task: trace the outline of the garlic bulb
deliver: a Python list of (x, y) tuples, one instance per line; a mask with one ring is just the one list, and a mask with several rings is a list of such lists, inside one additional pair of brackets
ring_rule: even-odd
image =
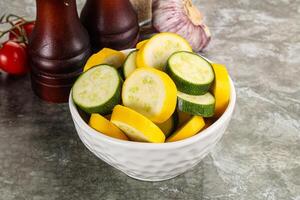
[(203, 22), (203, 17), (199, 10), (194, 6), (191, 0), (153, 0), (153, 24), (154, 28), (161, 32), (171, 32), (176, 33), (180, 35), (186, 39), (191, 45), (194, 51), (200, 51), (204, 49), (208, 44), (211, 38), (210, 32), (207, 26)]

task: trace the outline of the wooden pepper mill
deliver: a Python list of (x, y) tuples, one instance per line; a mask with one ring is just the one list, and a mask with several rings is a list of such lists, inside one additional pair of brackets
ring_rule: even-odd
[(90, 36), (91, 42), (94, 52), (96, 52), (105, 47), (111, 48), (119, 50), (130, 48), (134, 47), (138, 40), (139, 35), (139, 31), (138, 18), (136, 13), (134, 9), (129, 0), (87, 0), (81, 14), (81, 21), (88, 31)]
[(37, 17), (35, 27), (29, 42), (29, 46), (30, 64), (32, 69), (31, 73), (32, 87), (35, 93), (44, 100), (57, 103), (65, 102), (68, 100), (69, 92), (74, 82), (82, 71), (82, 68), (91, 54), (91, 49), (88, 34), (87, 32), (80, 22), (77, 12), (75, 0), (36, 0), (37, 8)]

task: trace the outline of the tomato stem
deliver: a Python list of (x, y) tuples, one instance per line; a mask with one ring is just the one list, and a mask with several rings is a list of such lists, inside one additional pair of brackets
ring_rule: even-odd
[[(5, 14), (0, 17), (0, 24), (10, 24), (11, 26), (12, 27), (8, 29), (3, 31), (0, 31), (0, 38), (2, 38), (5, 34), (10, 33), (17, 37), (17, 42), (22, 43), (28, 44), (28, 37), (26, 32), (23, 27), (25, 25), (29, 23), (31, 23), (34, 21), (28, 21), (24, 19), (25, 18), (12, 14), (7, 15)], [(20, 34), (18, 34), (14, 31), (17, 29)], [(14, 23), (17, 22), (20, 21), (20, 23), (16, 24)]]

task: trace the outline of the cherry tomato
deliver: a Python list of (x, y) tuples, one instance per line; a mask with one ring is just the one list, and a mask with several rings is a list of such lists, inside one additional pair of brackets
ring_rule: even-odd
[(1, 69), (9, 74), (16, 75), (22, 75), (29, 71), (27, 54), (26, 47), (27, 46), (12, 41), (8, 41), (3, 44), (1, 49), (0, 50), (0, 67)]
[[(19, 28), (24, 28), (25, 33), (26, 31), (26, 36), (29, 38), (34, 28), (35, 24), (35, 22), (29, 22)], [(21, 35), (20, 31), (16, 28), (12, 30), (9, 34), (9, 40), (14, 40), (19, 39), (17, 38), (21, 36)], [(19, 21), (14, 25), (18, 25), (24, 21)], [(17, 36), (15, 35), (16, 33), (17, 35)]]

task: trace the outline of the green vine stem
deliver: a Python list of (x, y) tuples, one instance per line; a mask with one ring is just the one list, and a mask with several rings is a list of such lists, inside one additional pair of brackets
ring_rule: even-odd
[[(1, 31), (0, 29), (0, 39), (5, 35), (8, 33), (12, 33), (17, 39), (15, 42), (28, 44), (28, 37), (25, 30), (24, 30), (23, 26), (29, 23), (31, 23), (34, 21), (28, 21), (23, 18), (25, 17), (16, 16), (18, 15), (11, 14), (7, 15), (5, 14), (0, 17), (0, 25), (3, 24), (9, 24), (11, 27), (9, 29)], [(2, 46), (2, 44), (0, 44), (0, 49)], [(19, 32), (19, 34), (16, 33)], [(17, 23), (19, 24), (16, 24)]]

